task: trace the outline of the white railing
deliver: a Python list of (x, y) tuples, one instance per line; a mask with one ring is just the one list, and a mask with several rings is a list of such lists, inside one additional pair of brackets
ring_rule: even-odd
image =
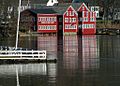
[[(12, 51), (8, 50), (4, 51), (6, 50), (2, 51), (0, 51), (0, 59), (39, 59), (45, 60), (46, 58), (46, 51), (44, 50), (39, 51), (35, 50), (25, 50), (27, 51), (20, 50), (19, 51), (15, 50)], [(11, 57), (13, 58), (10, 58)], [(14, 58), (14, 57), (15, 57), (16, 58)]]

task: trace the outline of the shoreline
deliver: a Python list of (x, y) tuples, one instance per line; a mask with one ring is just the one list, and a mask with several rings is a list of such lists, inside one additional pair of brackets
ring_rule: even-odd
[[(112, 28), (99, 28), (97, 29), (96, 30), (96, 34), (94, 35), (120, 35), (120, 29)], [(60, 36), (56, 33), (36, 33), (38, 32), (25, 33), (20, 32), (19, 35), (20, 37), (31, 36), (58, 36), (56, 35)], [(78, 34), (71, 34), (74, 35), (80, 35)]]

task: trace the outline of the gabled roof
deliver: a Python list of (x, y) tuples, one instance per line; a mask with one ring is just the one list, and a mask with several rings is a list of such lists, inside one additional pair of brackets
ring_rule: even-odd
[(78, 9), (82, 4), (83, 3), (59, 3), (58, 5), (54, 6), (47, 6), (44, 4), (40, 4), (36, 6), (32, 7), (34, 9), (29, 9), (30, 11), (36, 14), (38, 13), (45, 14), (54, 14), (63, 15), (65, 13), (69, 6), (72, 6), (75, 10), (76, 12)]
[(82, 6), (85, 6), (88, 11), (90, 11), (88, 7), (87, 7), (85, 3), (81, 3), (83, 4), (78, 8), (77, 12), (78, 11), (80, 10)]
[[(71, 9), (76, 13), (74, 14), (78, 15), (76, 10), (74, 9), (72, 5), (71, 5), (67, 8), (68, 11), (69, 8), (73, 8)], [(66, 12), (65, 11), (63, 15), (65, 15)]]

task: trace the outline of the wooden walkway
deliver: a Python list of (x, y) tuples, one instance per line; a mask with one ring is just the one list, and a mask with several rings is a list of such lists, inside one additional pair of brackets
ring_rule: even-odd
[(3, 50), (5, 51), (0, 51), (0, 60), (5, 59), (5, 60), (9, 59), (7, 60), (12, 59), (10, 60), (17, 59), (35, 59), (46, 60), (47, 59), (46, 56), (46, 51), (44, 50), (39, 51), (35, 50), (28, 50), (22, 51), (24, 50), (17, 50), (19, 51), (15, 50), (11, 51), (12, 50)]

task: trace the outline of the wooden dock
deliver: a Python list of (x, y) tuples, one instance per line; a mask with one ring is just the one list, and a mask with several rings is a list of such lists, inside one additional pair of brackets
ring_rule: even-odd
[(46, 56), (46, 51), (44, 50), (39, 51), (35, 50), (17, 50), (19, 51), (15, 50), (3, 50), (5, 51), (0, 51), (0, 60), (3, 59), (7, 59), (5, 60), (10, 59), (35, 59), (46, 60), (47, 59)]
[(40, 51), (36, 50), (17, 50), (19, 51), (15, 50), (0, 50), (0, 64), (13, 63), (29, 63), (34, 62), (32, 63), (36, 62), (34, 63), (39, 62), (55, 62), (58, 60), (55, 58), (47, 58), (47, 55), (46, 50), (40, 50), (42, 51), (38, 50)]

